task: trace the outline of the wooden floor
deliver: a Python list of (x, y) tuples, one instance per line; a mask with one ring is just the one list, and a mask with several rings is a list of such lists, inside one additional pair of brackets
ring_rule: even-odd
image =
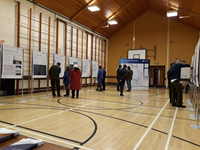
[[(72, 99), (68, 97), (55, 98), (51, 97), (44, 97), (52, 93), (37, 93), (32, 95), (35, 100), (28, 100), (32, 96), (28, 94), (24, 95), (24, 101), (20, 101), (22, 96), (10, 96), (0, 97), (0, 127), (6, 127), (10, 129), (19, 129), (21, 134), (37, 138), (60, 145), (72, 148), (76, 147), (80, 150), (92, 149), (99, 150), (132, 150), (136, 149), (141, 150), (164, 150), (167, 145), (169, 150), (200, 150), (200, 129), (195, 129), (190, 127), (190, 124), (196, 124), (196, 120), (193, 120), (188, 117), (194, 112), (189, 111), (187, 103), (186, 99), (189, 99), (189, 94), (183, 94), (183, 102), (187, 107), (185, 108), (180, 108), (172, 107), (168, 100), (168, 89), (158, 88), (151, 88), (147, 91), (140, 91), (124, 92), (124, 97), (120, 97), (118, 92), (115, 86), (107, 86), (105, 91), (101, 92), (97, 92), (94, 87), (83, 88), (81, 89), (79, 98)], [(176, 116), (174, 118), (175, 112), (177, 112)], [(172, 124), (174, 119), (174, 124)]]

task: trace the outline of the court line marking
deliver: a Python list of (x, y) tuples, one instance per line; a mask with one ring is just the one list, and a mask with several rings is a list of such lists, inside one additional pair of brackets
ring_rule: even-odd
[[(77, 147), (82, 148), (88, 150), (95, 150), (93, 149), (87, 148), (82, 146), (70, 143), (66, 142), (56, 139), (42, 135), (34, 133), (34, 132), (27, 131), (22, 129), (18, 129), (17, 127), (9, 126), (5, 125), (0, 123), (1, 126), (6, 126), (4, 127), (15, 129), (16, 130), (25, 132), (31, 134), (45, 138), (56, 141), (62, 143)], [(34, 136), (33, 138), (35, 138)]]
[(168, 104), (169, 100), (167, 100), (166, 104), (165, 104), (159, 113), (151, 124), (143, 135), (139, 141), (133, 149), (134, 150), (136, 150), (140, 145), (146, 136), (147, 134), (150, 130), (160, 115), (166, 106)]
[(176, 107), (176, 109), (173, 120), (170, 131), (168, 135), (168, 138), (166, 143), (165, 150), (168, 150), (169, 145), (172, 134), (173, 129), (176, 117), (178, 109), (178, 107)]
[(87, 104), (76, 107), (68, 109), (67, 110), (56, 113), (49, 115), (41, 117), (31, 120), (17, 124), (13, 125), (16, 126), (21, 125), (27, 123), (41, 119), (55, 115), (68, 111), (82, 107), (95, 103), (97, 102), (93, 102), (88, 104)]
[(142, 106), (157, 96), (159, 95), (157, 95), (153, 97), (144, 103), (140, 106), (136, 108), (133, 109), (129, 114), (130, 114), (134, 111)]

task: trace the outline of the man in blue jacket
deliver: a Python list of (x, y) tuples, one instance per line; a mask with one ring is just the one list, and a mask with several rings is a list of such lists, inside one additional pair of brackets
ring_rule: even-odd
[[(182, 84), (180, 84), (180, 78), (181, 68), (184, 67), (190, 67), (190, 65), (188, 64), (180, 64), (179, 60), (176, 60), (174, 65), (172, 66), (168, 72), (168, 76), (171, 77), (171, 82), (172, 94), (172, 98), (171, 100), (172, 106), (176, 106), (179, 107), (184, 108), (187, 106), (182, 105)], [(176, 93), (177, 95), (177, 103), (175, 103)]]
[[(98, 82), (98, 85), (96, 90), (99, 91), (103, 92), (102, 91), (101, 85), (103, 78), (103, 73), (102, 66), (99, 66), (98, 74), (97, 78)], [(100, 89), (99, 90), (99, 88), (100, 88)]]

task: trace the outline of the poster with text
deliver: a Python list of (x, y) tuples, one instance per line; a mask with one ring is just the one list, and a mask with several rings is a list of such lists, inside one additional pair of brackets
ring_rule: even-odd
[(90, 60), (86, 59), (82, 59), (82, 77), (89, 77), (90, 75)]
[(68, 57), (68, 64), (70, 68), (70, 70), (72, 70), (74, 65), (77, 64), (78, 66), (78, 58), (70, 57)]
[(92, 61), (92, 77), (97, 77), (98, 71), (98, 62), (96, 61)]
[[(122, 66), (123, 68), (123, 65), (127, 65), (127, 67), (130, 66), (130, 68), (133, 72), (133, 74), (131, 82), (132, 89), (141, 90), (148, 90), (149, 88), (149, 72), (150, 60), (148, 59), (120, 59), (120, 63)], [(127, 87), (126, 82), (125, 83), (125, 87)]]
[(63, 77), (64, 76), (65, 66), (65, 56), (63, 55), (54, 54), (53, 57), (54, 66), (55, 64), (56, 66), (58, 62), (61, 63), (60, 68), (61, 66), (61, 71), (59, 75), (59, 77)]
[(24, 50), (21, 48), (14, 47), (8, 46), (3, 45), (2, 47), (1, 64), (1, 78), (8, 79), (21, 79), (23, 75), (24, 56)]
[(46, 78), (47, 76), (47, 53), (43, 53), (38, 51), (32, 51), (32, 78)]

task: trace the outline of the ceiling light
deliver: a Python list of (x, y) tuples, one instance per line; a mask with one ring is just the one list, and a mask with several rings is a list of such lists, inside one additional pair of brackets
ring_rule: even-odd
[(95, 4), (91, 5), (90, 4), (87, 8), (91, 11), (93, 12), (94, 11), (99, 11), (101, 9)]
[(178, 12), (175, 10), (171, 11), (167, 11), (167, 17), (173, 17), (178, 15)]
[(191, 16), (179, 16), (180, 19), (185, 18), (189, 18)]
[(105, 25), (107, 26), (101, 26), (101, 28), (105, 28), (109, 27), (109, 24)]
[(114, 25), (119, 23), (115, 20), (108, 20), (108, 22), (110, 25)]

